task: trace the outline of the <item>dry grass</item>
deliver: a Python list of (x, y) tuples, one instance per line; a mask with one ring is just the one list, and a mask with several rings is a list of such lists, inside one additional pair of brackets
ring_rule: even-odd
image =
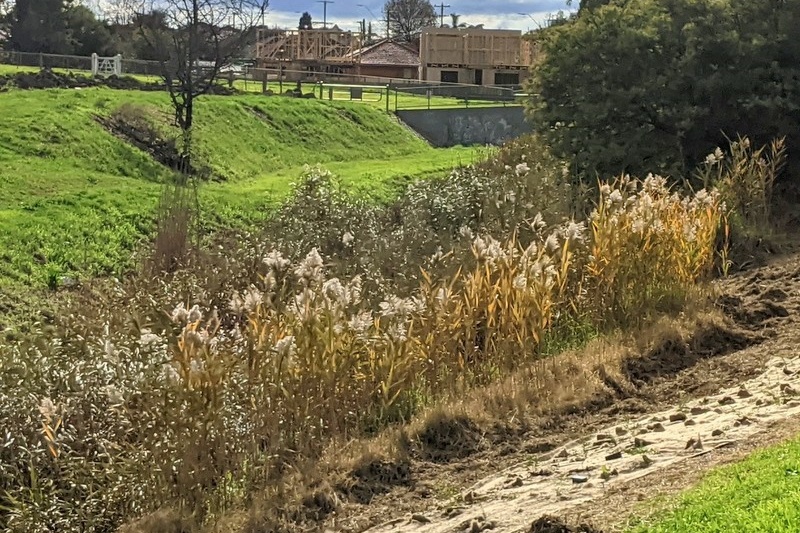
[[(443, 462), (481, 450), (491, 422), (527, 420), (535, 413), (580, 404), (618, 379), (619, 361), (630, 355), (615, 341), (596, 341), (586, 350), (544, 358), (584, 330), (599, 331), (650, 324), (660, 312), (684, 308), (715, 264), (717, 237), (726, 217), (718, 194), (710, 190), (682, 196), (657, 177), (618, 180), (602, 187), (595, 212), (583, 223), (531, 214), (543, 191), (558, 190), (557, 179), (566, 179), (559, 164), (525, 160), (506, 166), (498, 178), (463, 172), (436, 190), (413, 189), (405, 200), (430, 206), (405, 224), (392, 226), (365, 206), (347, 204), (319, 175), (297, 190), (308, 198), (290, 203), (286, 233), (299, 235), (295, 248), (308, 246), (298, 258), (258, 245), (246, 248), (237, 277), (231, 275), (225, 249), (207, 271), (188, 272), (184, 285), (169, 277), (149, 284), (126, 303), (132, 314), (113, 307), (90, 318), (75, 317), (59, 337), (2, 347), (0, 411), (15, 433), (14, 447), (0, 448), (0, 502), (12, 510), (0, 524), (11, 532), (40, 531), (49, 520), (63, 531), (95, 531), (147, 516), (137, 527), (141, 529), (274, 531), (310, 527), (338, 508), (340, 495), (361, 501), (406, 481), (403, 464), (412, 456)], [(356, 215), (377, 225), (347, 238), (346, 227), (324, 224), (328, 218), (350, 224)], [(164, 257), (176, 257), (183, 238), (166, 239)], [(309, 244), (321, 235), (328, 249), (325, 257)], [(186, 217), (179, 217), (173, 226), (181, 237)], [(341, 475), (347, 456), (354, 458), (353, 468)], [(363, 438), (381, 435), (367, 446), (364, 460)]]
[[(295, 478), (295, 483), (304, 484), (338, 499), (340, 504), (335, 510), (349, 520), (359, 514), (358, 507), (392, 490), (407, 486), (414, 477), (415, 466), (430, 461), (444, 463), (462, 459), (529, 436), (539, 427), (563, 418), (566, 414), (587, 412), (637, 389), (626, 373), (627, 365), (675, 343), (692, 345), (695, 335), (709, 328), (727, 327), (725, 319), (716, 311), (709, 309), (704, 300), (698, 299), (689, 311), (680, 318), (662, 318), (635, 330), (594, 340), (584, 347), (526, 365), (492, 384), (472, 389), (458, 398), (427, 408), (411, 422), (384, 432), (376, 438), (338, 441), (323, 453), (324, 459), (305, 475)], [(297, 489), (295, 496), (298, 507), (303, 507), (302, 489)], [(331, 526), (343, 518), (330, 515), (327, 524)], [(363, 526), (363, 520), (355, 517), (355, 522)], [(250, 519), (260, 523), (256, 513)]]
[(155, 275), (166, 272), (173, 272), (185, 262), (191, 251), (193, 236), (197, 234), (194, 227), (197, 215), (197, 189), (190, 183), (165, 184), (158, 206), (157, 217), (157, 229), (149, 264), (147, 268)]

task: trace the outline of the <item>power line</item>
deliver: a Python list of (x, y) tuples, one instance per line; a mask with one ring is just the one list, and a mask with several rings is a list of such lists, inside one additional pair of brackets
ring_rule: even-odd
[(440, 8), (440, 27), (444, 27), (444, 10), (445, 8), (449, 8), (452, 6), (448, 5), (447, 5), (442, 2), (441, 4), (433, 6)]
[(327, 28), (327, 8), (328, 4), (331, 4), (336, 3), (332, 0), (317, 0), (317, 3), (319, 3), (323, 4), (323, 26), (326, 30)]

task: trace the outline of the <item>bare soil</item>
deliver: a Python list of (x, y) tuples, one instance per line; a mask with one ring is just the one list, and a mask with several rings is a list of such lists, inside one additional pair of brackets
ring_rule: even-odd
[(328, 528), (338, 531), (402, 532), (506, 531), (525, 532), (591, 532), (619, 530), (630, 515), (641, 510), (637, 503), (678, 491), (696, 482), (709, 467), (739, 459), (756, 448), (781, 441), (800, 431), (800, 360), (796, 348), (800, 342), (800, 256), (792, 255), (715, 283), (715, 303), (726, 319), (702, 323), (688, 336), (667, 333), (655, 343), (642, 343), (639, 353), (620, 358), (616, 369), (606, 362), (592, 367), (600, 386), (586, 394), (571, 393), (579, 402), (552, 402), (555, 407), (521, 423), (508, 422), (488, 429), (463, 418), (443, 416), (437, 424), (429, 425), (408, 443), (408, 459), (401, 464), (379, 464), (371, 475), (350, 474), (359, 490), (344, 492), (345, 504), (327, 518)]

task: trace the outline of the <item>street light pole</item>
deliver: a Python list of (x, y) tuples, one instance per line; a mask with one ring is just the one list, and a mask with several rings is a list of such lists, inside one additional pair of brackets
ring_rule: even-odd
[(542, 25), (531, 15), (528, 13), (519, 12), (517, 15), (527, 17), (536, 24), (540, 30), (542, 29)]

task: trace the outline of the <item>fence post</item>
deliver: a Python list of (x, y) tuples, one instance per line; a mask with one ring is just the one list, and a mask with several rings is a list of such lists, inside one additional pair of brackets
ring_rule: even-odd
[(324, 83), (325, 82), (321, 81), (319, 83), (319, 99), (322, 100), (323, 98)]
[(390, 86), (388, 83), (386, 86), (386, 112), (389, 113), (390, 111), (390, 101), (389, 103), (390, 97)]

